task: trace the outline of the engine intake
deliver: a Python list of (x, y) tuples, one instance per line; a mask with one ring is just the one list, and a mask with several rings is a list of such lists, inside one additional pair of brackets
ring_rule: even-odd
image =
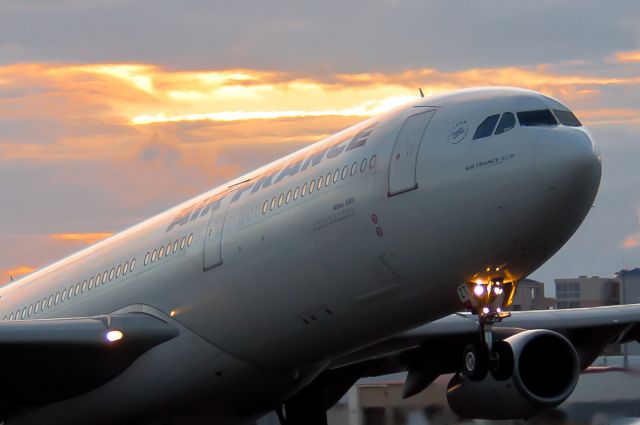
[(547, 330), (527, 330), (495, 343), (492, 351), (496, 360), (492, 366), (490, 375), (480, 381), (473, 381), (458, 373), (450, 380), (447, 390), (448, 402), (453, 411), (461, 417), (483, 419), (508, 419), (527, 418), (559, 405), (569, 397), (575, 388), (579, 376), (580, 366), (578, 354), (572, 344), (563, 336), (555, 332)]

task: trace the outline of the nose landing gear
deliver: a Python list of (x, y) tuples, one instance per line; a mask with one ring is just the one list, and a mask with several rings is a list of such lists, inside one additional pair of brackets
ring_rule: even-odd
[(517, 282), (504, 282), (504, 277), (493, 277), (485, 280), (479, 278), (474, 281), (467, 282), (459, 286), (457, 290), (460, 299), (468, 311), (478, 316), (479, 328), (479, 337), (480, 343), (471, 343), (466, 346), (463, 353), (462, 371), (470, 380), (479, 381), (485, 378), (490, 368), (499, 363), (499, 356), (493, 349), (493, 336), (492, 329), (493, 325), (512, 315), (503, 310), (510, 306), (517, 286)]

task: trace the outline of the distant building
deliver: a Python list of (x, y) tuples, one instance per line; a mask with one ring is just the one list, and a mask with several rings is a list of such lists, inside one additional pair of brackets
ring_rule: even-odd
[[(621, 270), (615, 274), (620, 282), (621, 287), (620, 300), (620, 304), (627, 304), (640, 303), (640, 268), (636, 268), (631, 270)], [(623, 352), (625, 359), (625, 367), (626, 365), (628, 355), (640, 355), (640, 344), (634, 342), (634, 343), (623, 344)]]
[(552, 308), (555, 306), (555, 299), (545, 297), (544, 283), (530, 279), (523, 279), (518, 284), (517, 290), (512, 304), (509, 310), (513, 311), (530, 310), (542, 310)]
[(636, 268), (631, 270), (622, 270), (616, 273), (617, 278), (621, 284), (620, 304), (627, 304), (640, 303), (640, 268)]
[(556, 309), (604, 306), (620, 304), (620, 282), (618, 278), (605, 278), (597, 276), (588, 277), (586, 276), (581, 276), (577, 278), (561, 279), (555, 279), (556, 299)]

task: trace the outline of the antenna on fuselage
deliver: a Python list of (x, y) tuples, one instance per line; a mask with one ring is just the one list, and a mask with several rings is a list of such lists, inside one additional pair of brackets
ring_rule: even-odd
[(419, 91), (421, 98), (424, 98), (424, 94), (421, 88), (419, 88)]
[(10, 281), (13, 282), (14, 280), (13, 276), (10, 274), (9, 277), (10, 277)]

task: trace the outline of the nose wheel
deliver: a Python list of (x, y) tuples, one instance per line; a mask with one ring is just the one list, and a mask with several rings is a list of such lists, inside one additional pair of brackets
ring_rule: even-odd
[(491, 278), (486, 280), (478, 279), (473, 282), (467, 282), (457, 288), (458, 295), (467, 310), (478, 317), (479, 329), (479, 342), (471, 343), (466, 346), (463, 352), (462, 367), (462, 372), (468, 379), (476, 381), (483, 380), (487, 375), (493, 363), (498, 363), (498, 356), (493, 351), (493, 339), (492, 326), (511, 316), (509, 312), (504, 311), (512, 302), (517, 285), (515, 282), (505, 283), (503, 278)]

